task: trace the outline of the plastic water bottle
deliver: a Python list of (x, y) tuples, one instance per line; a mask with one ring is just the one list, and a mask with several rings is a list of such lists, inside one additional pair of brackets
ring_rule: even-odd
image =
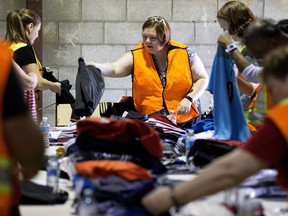
[(47, 117), (43, 117), (42, 121), (40, 123), (40, 128), (42, 131), (43, 136), (45, 145), (47, 147), (49, 147), (49, 143), (50, 131), (50, 125), (48, 121), (48, 118)]
[(195, 140), (194, 134), (194, 130), (192, 129), (188, 129), (187, 131), (187, 135), (186, 139), (185, 144), (186, 149), (185, 147), (186, 157), (187, 157), (189, 152), (191, 148), (194, 144)]
[(89, 188), (85, 188), (83, 191), (83, 197), (80, 202), (78, 211), (78, 215), (81, 216), (93, 216), (97, 215), (97, 203), (94, 197), (94, 193), (93, 189)]
[(53, 156), (49, 156), (47, 163), (46, 169), (47, 173), (47, 186), (48, 186), (52, 187), (54, 192), (56, 192), (58, 191), (59, 177), (60, 172), (59, 165), (58, 156), (56, 155), (51, 155)]
[(237, 216), (264, 216), (264, 209), (260, 201), (255, 200), (251, 199), (248, 199), (243, 202), (242, 202), (238, 208), (238, 212)]

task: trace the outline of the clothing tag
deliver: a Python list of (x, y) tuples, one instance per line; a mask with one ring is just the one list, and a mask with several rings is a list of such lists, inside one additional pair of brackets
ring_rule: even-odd
[(233, 83), (229, 81), (228, 83), (227, 81), (227, 90), (228, 94), (229, 102), (231, 102), (233, 98)]

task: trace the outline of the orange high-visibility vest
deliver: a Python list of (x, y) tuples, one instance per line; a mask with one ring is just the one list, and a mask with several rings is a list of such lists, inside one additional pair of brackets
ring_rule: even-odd
[[(177, 112), (177, 108), (182, 99), (190, 92), (193, 85), (193, 79), (186, 47), (185, 45), (171, 40), (170, 44), (170, 48), (168, 52), (168, 64), (166, 74), (166, 86), (164, 89), (163, 87), (152, 58), (152, 55), (144, 48), (142, 42), (132, 49), (134, 67), (132, 91), (134, 104), (137, 112), (150, 115), (163, 109), (165, 103), (168, 111), (172, 111)], [(182, 123), (198, 116), (198, 111), (195, 103), (192, 103), (190, 112), (186, 114), (176, 116), (177, 123)]]
[[(273, 122), (277, 127), (285, 139), (287, 144), (288, 144), (288, 98), (279, 103), (279, 104), (274, 106), (273, 108), (269, 110), (266, 116), (268, 118), (273, 121)], [(286, 166), (282, 166), (284, 167), (279, 167), (278, 170), (277, 183), (279, 184), (287, 190), (288, 190), (287, 177), (287, 170)], [(270, 143), (273, 144), (275, 143)]]
[(11, 52), (9, 49), (9, 45), (1, 41), (0, 42), (0, 89), (1, 87), (0, 94), (0, 99), (1, 103), (0, 110), (0, 123), (1, 121), (0, 128), (0, 214), (4, 216), (10, 215), (10, 211), (12, 204), (12, 175), (11, 171), (12, 163), (7, 145), (5, 141), (3, 125), (3, 103), (7, 82), (9, 75), (11, 65), (12, 57)]
[(281, 104), (276, 105), (272, 108), (270, 110), (267, 114), (266, 116), (271, 119), (281, 132), (285, 138), (288, 144), (288, 99), (284, 100), (280, 103)]

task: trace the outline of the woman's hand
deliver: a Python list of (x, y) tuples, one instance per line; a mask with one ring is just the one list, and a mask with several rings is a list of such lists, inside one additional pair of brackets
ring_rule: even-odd
[(184, 98), (179, 104), (177, 110), (177, 114), (186, 114), (190, 112), (191, 106), (192, 103), (186, 98)]
[(233, 40), (229, 34), (222, 33), (224, 34), (221, 34), (218, 38), (217, 42), (222, 46), (225, 48), (232, 43), (233, 43)]
[(59, 93), (57, 94), (61, 95), (61, 83), (59, 82), (54, 82), (51, 86), (50, 90), (55, 93)]

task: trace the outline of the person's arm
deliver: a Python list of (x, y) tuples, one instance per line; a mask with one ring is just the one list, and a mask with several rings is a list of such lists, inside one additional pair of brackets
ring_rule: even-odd
[(237, 82), (239, 87), (242, 92), (243, 93), (250, 96), (251, 95), (255, 92), (255, 90), (252, 84), (253, 83), (248, 82), (242, 78), (238, 76), (237, 77)]
[(193, 84), (191, 91), (188, 95), (195, 100), (196, 100), (202, 96), (208, 85), (209, 79), (208, 74), (200, 58), (196, 55), (192, 61), (191, 62), (190, 61), (193, 80), (194, 83)]
[(101, 72), (103, 76), (112, 77), (124, 77), (130, 75), (133, 71), (133, 56), (131, 52), (128, 52), (123, 55), (117, 60), (111, 63), (96, 63), (91, 61), (87, 62), (87, 65), (93, 65), (101, 70)]
[(260, 83), (262, 82), (261, 74), (263, 69), (263, 67), (256, 66), (252, 64), (251, 64), (243, 70), (242, 75), (245, 79), (251, 81), (249, 82)]
[[(175, 186), (173, 195), (175, 200), (181, 205), (205, 196), (210, 195), (237, 185), (246, 178), (264, 168), (268, 168), (268, 163), (254, 156), (250, 153), (242, 149), (238, 149), (226, 155), (217, 159), (204, 168), (195, 179), (179, 184)], [(143, 206), (150, 212), (156, 215), (166, 212), (173, 206), (170, 189), (167, 187), (161, 187), (151, 192), (142, 199)], [(161, 200), (161, 205), (158, 204), (159, 200)]]
[[(191, 68), (193, 80), (193, 85), (190, 91), (186, 96), (190, 97), (193, 101), (194, 101), (201, 97), (208, 86), (209, 78), (205, 68), (200, 58), (195, 54), (195, 55), (190, 61)], [(177, 114), (185, 114), (188, 112), (190, 112), (191, 106), (192, 101), (191, 101), (185, 97), (181, 101), (178, 106), (177, 110)]]
[(5, 137), (8, 144), (13, 158), (20, 163), (21, 167), (21, 171), (24, 178), (32, 178), (37, 172), (41, 166), (43, 161), (44, 151), (44, 146), (42, 134), (39, 128), (28, 113), (23, 114), (19, 115), (9, 118), (7, 118), (3, 121)]
[(37, 85), (35, 89), (38, 90), (46, 90), (48, 89), (55, 93), (61, 93), (61, 83), (59, 82), (54, 82), (48, 81), (48, 80), (43, 78), (39, 72), (39, 69), (36, 63), (31, 63), (33, 64), (28, 64), (23, 66), (23, 70), (27, 73), (34, 73), (37, 75), (38, 81)]
[(26, 74), (32, 73), (36, 74), (38, 81), (37, 85), (35, 89), (36, 90), (46, 90), (48, 89), (55, 93), (57, 93), (61, 94), (61, 83), (59, 82), (52, 82), (45, 79), (40, 74), (38, 65), (35, 63), (37, 62), (35, 54), (32, 47), (30, 46), (25, 46), (15, 51), (13, 57), (16, 63), (24, 70)]
[[(241, 53), (238, 49), (233, 49), (235, 50), (230, 51), (230, 55), (231, 57), (234, 61), (240, 73), (242, 73), (244, 69), (250, 65), (251, 64)], [(218, 38), (218, 43), (225, 48), (232, 43), (234, 42), (229, 34), (221, 34)]]
[(3, 106), (3, 121), (2, 121), (4, 133), (5, 141), (10, 151), (12, 158), (21, 164), (22, 173), (25, 178), (30, 178), (34, 176), (40, 167), (43, 161), (44, 151), (44, 144), (42, 134), (39, 128), (35, 123), (28, 111), (23, 99), (20, 86), (20, 82), (18, 81), (17, 77), (12, 68), (7, 84), (5, 91)]
[(33, 73), (26, 74), (18, 64), (13, 60), (12, 62), (12, 66), (13, 66), (18, 76), (24, 90), (31, 90), (35, 88), (38, 82), (37, 75)]

